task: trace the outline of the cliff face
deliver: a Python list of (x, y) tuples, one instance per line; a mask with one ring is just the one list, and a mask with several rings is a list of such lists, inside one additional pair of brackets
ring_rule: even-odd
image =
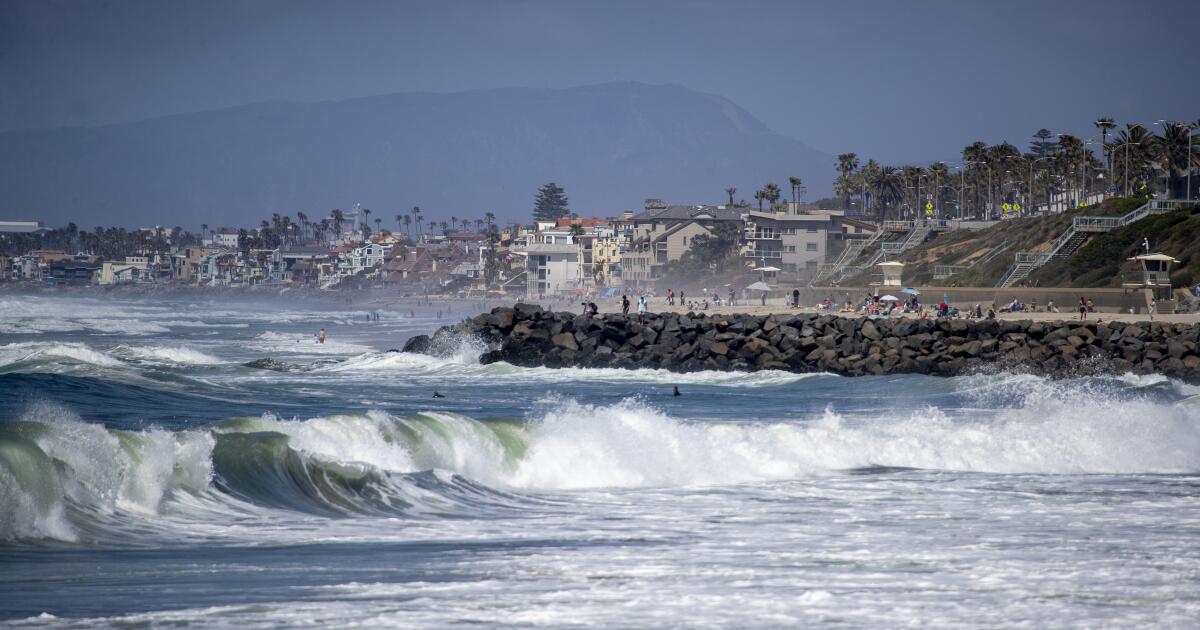
[(641, 325), (634, 316), (608, 315), (594, 317), (542, 310), (539, 306), (519, 304), (514, 308), (498, 308), (451, 327), (440, 328), (433, 337), (418, 336), (409, 341), (404, 351), (433, 352), (452, 338), (466, 334), (483, 340), (490, 348), (479, 359), (484, 363), (503, 361), (522, 366), (573, 367), (658, 368), (675, 371), (776, 369), (797, 372), (828, 372), (850, 376), (898, 373), (953, 375), (969, 373), (996, 366), (1065, 377), (1093, 373), (1157, 373), (1200, 384), (1200, 325), (1149, 323), (1044, 322), (947, 319), (867, 319), (806, 314), (765, 316), (649, 314)]

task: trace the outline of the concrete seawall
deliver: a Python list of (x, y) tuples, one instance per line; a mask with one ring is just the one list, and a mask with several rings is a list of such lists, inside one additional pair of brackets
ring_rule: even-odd
[(575, 367), (657, 368), (675, 371), (776, 369), (797, 372), (829, 372), (848, 376), (902, 373), (952, 375), (970, 373), (993, 366), (1064, 377), (1098, 373), (1158, 373), (1200, 385), (1200, 324), (1057, 321), (936, 319), (895, 318), (879, 319), (809, 314), (744, 315), (650, 314), (642, 325), (635, 316), (612, 314), (592, 317), (571, 313), (546, 311), (537, 305), (518, 304), (514, 308), (502, 307), (439, 330), (431, 337), (422, 335), (409, 340), (404, 351), (434, 353), (465, 334), (480, 339), (489, 347), (479, 360), (483, 363), (503, 361), (522, 366)]

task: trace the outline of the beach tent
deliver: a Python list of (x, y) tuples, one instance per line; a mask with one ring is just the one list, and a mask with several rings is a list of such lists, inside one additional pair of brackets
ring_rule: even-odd
[(900, 301), (898, 300), (900, 299), (895, 296), (891, 295), (885, 295), (881, 297), (878, 299), (881, 301)]
[(900, 292), (918, 296), (922, 294), (916, 289), (909, 287), (910, 288), (905, 288)]
[(760, 281), (752, 284), (746, 287), (746, 289), (753, 290), (765, 291), (769, 291), (772, 289), (765, 283)]

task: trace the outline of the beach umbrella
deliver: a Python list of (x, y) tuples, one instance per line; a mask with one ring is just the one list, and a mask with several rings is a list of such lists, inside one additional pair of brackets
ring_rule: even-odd
[(910, 288), (905, 288), (900, 292), (918, 296), (922, 294), (916, 289), (909, 287)]
[(900, 301), (898, 300), (900, 299), (895, 296), (891, 295), (885, 295), (881, 297), (878, 299), (881, 301)]
[(767, 291), (771, 290), (770, 286), (763, 282), (759, 281), (752, 284), (745, 288), (752, 290)]
[(764, 272), (778, 272), (782, 270), (776, 267), (770, 266), (766, 266), (755, 269), (755, 271)]

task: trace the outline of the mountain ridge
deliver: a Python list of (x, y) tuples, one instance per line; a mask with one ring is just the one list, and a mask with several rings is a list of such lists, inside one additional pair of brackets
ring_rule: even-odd
[(246, 224), (246, 219), (300, 211), (316, 216), (360, 202), (385, 218), (418, 204), (430, 220), (494, 212), (503, 220), (527, 220), (537, 185), (553, 180), (566, 188), (574, 210), (583, 214), (614, 214), (639, 207), (643, 198), (659, 197), (682, 203), (721, 202), (725, 186), (737, 186), (745, 199), (766, 181), (785, 182), (788, 175), (803, 176), (813, 193), (829, 192), (833, 158), (775, 132), (730, 99), (677, 86), (618, 82), (566, 88), (499, 88), (450, 93), (410, 92), (314, 102), (270, 101), (99, 126), (17, 130), (0, 133), (0, 214), (37, 215), (47, 223), (160, 224), (200, 225)]

